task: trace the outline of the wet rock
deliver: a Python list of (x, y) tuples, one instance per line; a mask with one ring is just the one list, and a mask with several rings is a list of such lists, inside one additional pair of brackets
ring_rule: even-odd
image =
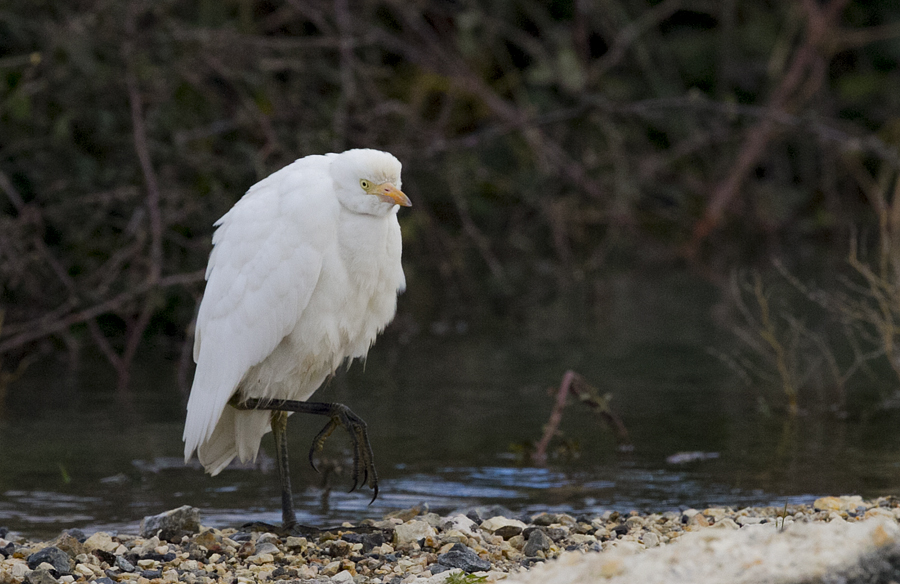
[(492, 567), (490, 562), (481, 558), (471, 549), (461, 544), (455, 544), (451, 550), (438, 556), (438, 563), (451, 568), (458, 568), (468, 573), (488, 570)]
[(530, 533), (526, 542), (522, 550), (526, 557), (536, 557), (538, 551), (545, 551), (549, 549), (553, 541), (541, 530), (536, 529)]
[(49, 546), (28, 556), (26, 560), (28, 567), (33, 570), (37, 568), (40, 564), (45, 562), (51, 565), (56, 572), (61, 575), (70, 574), (72, 566), (70, 558), (66, 552), (54, 546)]
[(186, 505), (158, 515), (143, 517), (140, 528), (140, 536), (147, 538), (156, 536), (163, 540), (179, 542), (184, 535), (190, 536), (198, 532), (200, 528), (200, 510)]

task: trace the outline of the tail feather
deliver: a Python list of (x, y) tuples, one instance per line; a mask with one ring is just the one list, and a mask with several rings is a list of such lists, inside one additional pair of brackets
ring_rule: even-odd
[(256, 459), (263, 435), (270, 430), (271, 413), (267, 411), (241, 411), (226, 406), (210, 438), (197, 447), (198, 459), (209, 474), (214, 476), (220, 472), (237, 456), (243, 462)]

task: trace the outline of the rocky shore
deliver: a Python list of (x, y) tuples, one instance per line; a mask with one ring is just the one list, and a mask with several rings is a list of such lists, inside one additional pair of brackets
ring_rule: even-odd
[[(690, 509), (656, 514), (606, 512), (595, 517), (548, 513), (520, 517), (501, 507), (480, 507), (447, 516), (411, 509), (390, 514), (382, 520), (289, 534), (261, 526), (221, 529), (203, 527), (198, 509), (184, 507), (143, 520), (140, 534), (84, 533), (74, 528), (47, 542), (17, 540), (0, 528), (0, 584), (52, 584), (81, 582), (147, 584), (183, 582), (191, 584), (271, 582), (390, 584), (456, 584), (505, 580), (520, 582), (610, 582), (639, 581), (680, 582), (698, 578), (697, 568), (726, 559), (715, 571), (720, 574), (756, 553), (763, 559), (749, 563), (754, 580), (722, 579), (727, 582), (812, 581), (808, 572), (789, 578), (793, 564), (827, 574), (854, 573), (877, 560), (886, 571), (900, 565), (900, 500), (885, 498), (865, 501), (858, 497), (824, 497), (807, 506)], [(769, 563), (778, 570), (771, 580), (759, 571)], [(874, 581), (868, 571), (863, 581), (847, 577), (840, 582)], [(690, 572), (682, 559), (695, 556)], [(786, 555), (788, 564), (779, 563), (777, 552)], [(839, 546), (841, 553), (827, 551), (827, 545)]]

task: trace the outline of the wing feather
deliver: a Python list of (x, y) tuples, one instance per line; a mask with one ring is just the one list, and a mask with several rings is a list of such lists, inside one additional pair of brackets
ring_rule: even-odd
[(184, 435), (186, 460), (190, 459), (196, 449), (210, 439), (229, 400), (250, 368), (264, 360), (296, 325), (318, 282), (325, 250), (335, 239), (338, 203), (333, 194), (327, 159), (323, 157), (307, 157), (288, 166), (253, 186), (243, 198), (217, 222), (207, 273), (207, 285), (198, 314), (195, 336), (194, 356), (197, 366), (189, 400)]

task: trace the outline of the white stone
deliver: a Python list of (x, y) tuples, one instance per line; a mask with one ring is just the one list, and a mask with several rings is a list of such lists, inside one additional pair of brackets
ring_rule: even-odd
[(426, 522), (413, 519), (395, 527), (395, 544), (400, 545), (405, 545), (410, 544), (426, 537), (436, 537), (437, 534), (434, 528)]
[(683, 535), (675, 543), (636, 554), (620, 545), (596, 554), (566, 553), (557, 560), (537, 566), (527, 573), (515, 575), (507, 581), (511, 584), (626, 584), (637, 582), (644, 584), (755, 584), (761, 582), (795, 583), (817, 581), (826, 573), (833, 581), (887, 581), (889, 575), (882, 570), (900, 562), (900, 528), (895, 521), (880, 517), (860, 522), (796, 523), (783, 530), (775, 528), (774, 523), (747, 526), (741, 530), (709, 529)]
[(659, 544), (659, 536), (651, 532), (642, 534), (641, 539), (642, 543), (648, 548), (657, 547)]
[(522, 531), (527, 527), (525, 523), (519, 520), (506, 518), (501, 516), (496, 516), (484, 521), (480, 526), (480, 528), (492, 533), (504, 527), (510, 526), (519, 527)]
[(87, 551), (91, 552), (98, 549), (107, 552), (112, 552), (120, 545), (116, 542), (113, 542), (110, 535), (105, 532), (96, 532), (88, 538), (84, 543), (84, 547)]
[(348, 570), (344, 570), (331, 577), (331, 581), (337, 583), (346, 584), (350, 583), (354, 581), (352, 574)]
[(763, 522), (763, 518), (754, 516), (738, 516), (736, 519), (736, 523), (741, 526), (744, 526), (754, 524), (759, 524)]
[(466, 516), (461, 514), (458, 514), (447, 518), (449, 519), (443, 524), (443, 530), (446, 531), (456, 530), (466, 534), (472, 534), (475, 522)]

